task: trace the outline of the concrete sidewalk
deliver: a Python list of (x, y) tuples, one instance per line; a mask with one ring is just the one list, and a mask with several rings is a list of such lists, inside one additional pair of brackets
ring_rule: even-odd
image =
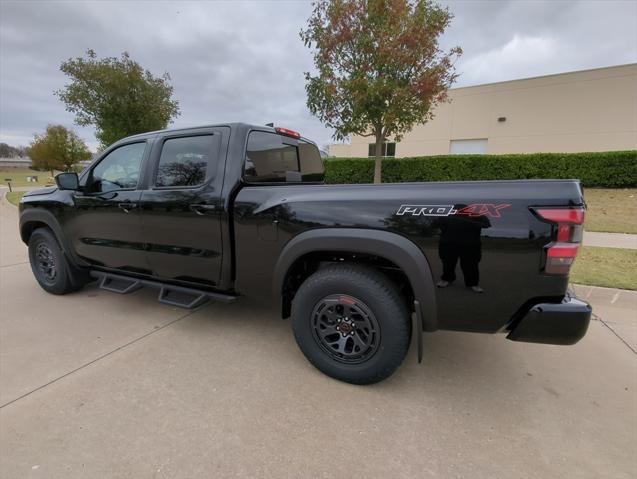
[(594, 317), (608, 328), (620, 339), (637, 355), (637, 291), (623, 290), (611, 288), (573, 284), (572, 287), (578, 297), (592, 304), (594, 308)]
[(617, 233), (609, 233), (584, 231), (583, 246), (608, 247), (612, 248), (633, 249), (637, 249), (637, 235), (633, 234)]

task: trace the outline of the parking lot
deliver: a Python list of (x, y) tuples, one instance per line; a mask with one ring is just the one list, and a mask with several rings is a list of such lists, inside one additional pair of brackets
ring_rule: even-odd
[(295, 343), (287, 322), (247, 301), (231, 305), (209, 304), (193, 312), (158, 304), (151, 290), (120, 296), (90, 287), (61, 298), (44, 293), (33, 279), (17, 229), (17, 208), (1, 201), (0, 346), (0, 476), (4, 478), (144, 477), (325, 477), (375, 477), (630, 478), (637, 477), (637, 317), (637, 294), (591, 289), (582, 290), (603, 320), (592, 321), (587, 337), (573, 347), (512, 343), (501, 336), (440, 332), (425, 336), (423, 364), (418, 366), (414, 347), (397, 374), (380, 384), (363, 387), (344, 384), (322, 375), (305, 360)]

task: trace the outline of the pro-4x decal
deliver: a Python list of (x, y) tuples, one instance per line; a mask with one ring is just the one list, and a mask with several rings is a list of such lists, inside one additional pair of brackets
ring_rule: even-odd
[(457, 213), (453, 205), (401, 205), (396, 214), (400, 216), (404, 215), (421, 216), (446, 216)]
[(482, 216), (495, 217), (500, 217), (500, 210), (512, 206), (509, 204), (472, 204), (458, 210), (456, 214), (460, 215), (464, 215), (474, 217)]
[(401, 205), (396, 214), (399, 216), (409, 215), (414, 216), (430, 216), (437, 217), (454, 215), (458, 215), (474, 217), (482, 216), (493, 217), (501, 217), (500, 211), (512, 205), (508, 204), (491, 204), (475, 203), (456, 209), (456, 205)]

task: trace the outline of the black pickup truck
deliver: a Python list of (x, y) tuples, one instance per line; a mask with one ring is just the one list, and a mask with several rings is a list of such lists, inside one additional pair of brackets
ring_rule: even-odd
[(391, 375), (404, 359), (413, 334), (420, 361), (422, 354), (422, 333), (441, 329), (490, 333), (505, 332), (510, 340), (572, 345), (586, 334), (592, 308), (568, 292), (568, 274), (581, 240), (585, 204), (578, 180), (550, 180), (414, 183), (371, 185), (323, 185), (323, 164), (317, 146), (289, 129), (234, 123), (188, 129), (159, 131), (125, 138), (108, 148), (81, 174), (65, 173), (56, 176), (57, 186), (25, 194), (20, 205), (20, 234), (28, 248), (33, 274), (43, 289), (54, 294), (71, 293), (96, 278), (103, 289), (127, 294), (141, 287), (157, 287), (160, 302), (193, 308), (208, 300), (231, 302), (242, 296), (255, 298), (290, 319), (298, 345), (311, 363), (334, 378), (357, 384), (375, 383)]

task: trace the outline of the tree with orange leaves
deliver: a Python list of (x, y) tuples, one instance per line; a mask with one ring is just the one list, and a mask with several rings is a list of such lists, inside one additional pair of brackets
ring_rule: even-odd
[(301, 36), (306, 45), (314, 50), (315, 74), (306, 73), (307, 106), (325, 125), (334, 129), (336, 139), (344, 139), (352, 134), (375, 137), (375, 160), (374, 183), (381, 182), (381, 162), (384, 144), (388, 137), (398, 141), (417, 123), (424, 123), (433, 118), (433, 107), (447, 100), (447, 91), (457, 78), (453, 61), (463, 52), (459, 46), (445, 52), (439, 47), (439, 37), (450, 24), (453, 16), (448, 10), (429, 0), (318, 0)]

